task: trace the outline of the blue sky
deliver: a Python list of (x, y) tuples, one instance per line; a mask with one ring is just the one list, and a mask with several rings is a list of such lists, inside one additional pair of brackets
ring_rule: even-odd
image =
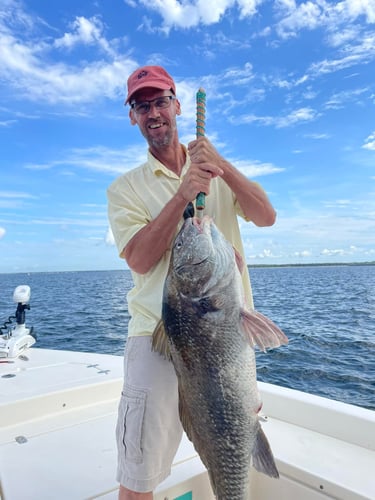
[(70, 0), (47, 2), (40, 0), (1, 0), (0, 17), (0, 272), (17, 272), (112, 269), (125, 267), (117, 255), (107, 221), (106, 189), (115, 177), (143, 162), (147, 147), (137, 128), (129, 125), (128, 111), (123, 105), (127, 77), (136, 67), (146, 64), (162, 64), (175, 78), (183, 115), (178, 120), (181, 141), (187, 143), (195, 137), (195, 93), (203, 85), (207, 94), (206, 132), (221, 153), (244, 173), (262, 184), (279, 214), (275, 226), (261, 229), (251, 224), (241, 224), (248, 264), (270, 264), (366, 261), (375, 260), (375, 0), (311, 1), (222, 0), (217, 2), (164, 0)]

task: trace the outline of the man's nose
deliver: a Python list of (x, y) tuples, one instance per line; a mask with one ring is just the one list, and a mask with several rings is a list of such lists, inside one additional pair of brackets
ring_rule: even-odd
[(151, 102), (150, 104), (149, 102), (150, 109), (148, 113), (148, 115), (152, 117), (159, 116), (160, 116), (160, 110), (156, 105), (156, 103)]

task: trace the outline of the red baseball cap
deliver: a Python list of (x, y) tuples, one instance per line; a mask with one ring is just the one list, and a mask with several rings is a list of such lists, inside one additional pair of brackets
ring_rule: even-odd
[(173, 93), (176, 94), (175, 84), (171, 76), (160, 66), (144, 66), (134, 71), (129, 77), (127, 81), (128, 92), (125, 104), (129, 102), (134, 93), (143, 88), (149, 87), (164, 90), (172, 89)]

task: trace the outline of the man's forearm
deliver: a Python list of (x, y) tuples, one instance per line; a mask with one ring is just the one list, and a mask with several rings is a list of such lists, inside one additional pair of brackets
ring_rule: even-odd
[(276, 213), (265, 192), (258, 184), (248, 179), (228, 162), (224, 158), (221, 166), (224, 170), (223, 179), (235, 194), (246, 218), (250, 220), (258, 226), (270, 226), (274, 224), (276, 217)]
[(187, 202), (181, 194), (177, 193), (165, 206), (157, 217), (136, 233), (123, 250), (121, 256), (125, 258), (130, 268), (134, 271), (140, 274), (145, 274), (159, 261), (165, 252), (170, 247), (175, 235), (177, 224), (181, 221)]

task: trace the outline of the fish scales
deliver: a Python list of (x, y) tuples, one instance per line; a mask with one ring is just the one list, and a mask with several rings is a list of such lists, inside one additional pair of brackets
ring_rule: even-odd
[(258, 313), (245, 309), (240, 274), (234, 250), (208, 216), (200, 220), (193, 218), (186, 219), (174, 242), (170, 266), (164, 287), (162, 321), (154, 333), (153, 348), (170, 356), (178, 378), (180, 418), (185, 432), (194, 445), (208, 471), (212, 487), (218, 500), (246, 500), (249, 496), (250, 462), (259, 470), (273, 477), (278, 477), (278, 472), (267, 440), (261, 428), (259, 417), (261, 402), (256, 383), (256, 370), (254, 344), (259, 342), (262, 348), (274, 347), (287, 342), (285, 335), (269, 320)]
[(179, 392), (185, 414), (190, 408), (188, 420), (184, 427), (206, 466), (214, 479), (215, 488), (224, 499), (243, 499), (248, 497), (248, 479), (251, 456), (251, 444), (255, 439), (257, 417), (251, 422), (252, 407), (261, 405), (257, 394), (251, 387), (251, 382), (255, 376), (255, 362), (250, 362), (254, 356), (253, 350), (242, 333), (233, 337), (233, 324), (237, 323), (240, 312), (231, 306), (230, 300), (223, 311), (224, 319), (220, 317), (213, 327), (213, 321), (196, 314), (196, 307), (191, 307), (184, 298), (172, 308), (168, 305), (164, 320), (173, 336), (172, 354), (179, 380)]

